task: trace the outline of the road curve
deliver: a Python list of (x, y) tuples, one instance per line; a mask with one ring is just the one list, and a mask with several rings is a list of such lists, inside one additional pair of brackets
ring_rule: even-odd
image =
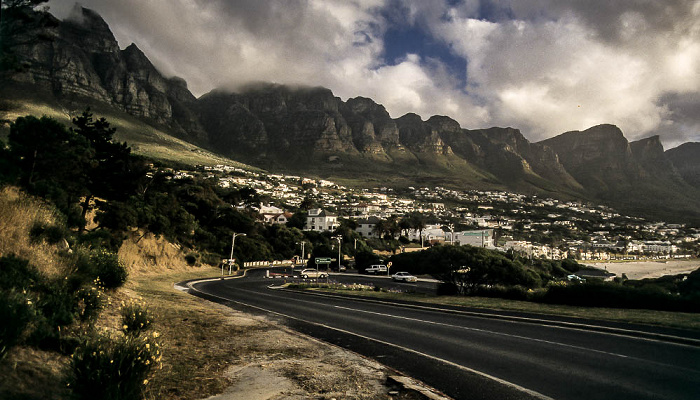
[[(560, 325), (531, 319), (482, 317), (476, 313), (459, 313), (335, 296), (319, 296), (303, 292), (269, 289), (271, 279), (264, 279), (260, 271), (242, 279), (215, 279), (189, 283), (191, 293), (238, 308), (267, 314), (295, 329), (373, 358), (406, 374), (421, 380), (456, 399), (554, 399), (558, 400), (599, 399), (697, 399), (700, 392), (700, 346), (632, 336), (625, 333), (634, 331), (636, 327), (597, 330), (572, 325), (569, 318)], [(700, 343), (696, 337), (687, 339), (691, 343)], [(669, 336), (677, 336), (679, 332), (673, 330)], [(586, 321), (587, 326), (594, 327), (591, 321)]]

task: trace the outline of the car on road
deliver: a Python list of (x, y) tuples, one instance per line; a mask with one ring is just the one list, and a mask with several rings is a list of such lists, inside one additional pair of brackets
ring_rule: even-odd
[(572, 274), (567, 276), (567, 280), (569, 281), (578, 282), (585, 282), (586, 280), (586, 279), (574, 274)]
[(417, 282), (417, 277), (414, 276), (407, 272), (398, 272), (391, 276), (393, 281), (413, 282)]
[(344, 272), (348, 269), (347, 268), (346, 266), (341, 264), (340, 266), (336, 265), (334, 265), (330, 268), (334, 271), (339, 272)]
[(300, 276), (305, 279), (312, 278), (324, 278), (329, 277), (327, 273), (323, 271), (318, 271), (315, 269), (304, 269), (300, 272)]
[(386, 274), (388, 273), (388, 269), (386, 265), (372, 265), (364, 270), (366, 274), (382, 274), (380, 273)]

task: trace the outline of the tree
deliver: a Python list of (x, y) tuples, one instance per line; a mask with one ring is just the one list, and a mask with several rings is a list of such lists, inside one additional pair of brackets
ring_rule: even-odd
[(84, 172), (92, 162), (93, 153), (89, 143), (85, 138), (67, 129), (56, 120), (45, 116), (39, 119), (32, 116), (18, 117), (11, 125), (9, 139), (10, 150), (8, 155), (13, 163), (19, 167), (18, 183), (31, 193), (51, 200), (63, 214), (67, 216), (68, 222), (72, 227), (84, 225), (78, 205), (79, 199), (88, 193), (86, 176)]
[[(85, 138), (91, 147), (92, 153), (90, 163), (85, 166), (86, 191), (82, 206), (82, 216), (83, 220), (92, 206), (92, 201), (96, 196), (112, 200), (125, 200), (129, 195), (134, 193), (138, 183), (146, 177), (145, 163), (140, 163), (135, 159), (131, 157), (131, 150), (126, 143), (117, 143), (113, 141), (113, 136), (116, 131), (105, 118), (93, 119), (93, 115), (88, 107), (80, 116), (72, 119), (74, 127), (70, 128), (71, 132)], [(79, 228), (84, 230), (84, 225)]]

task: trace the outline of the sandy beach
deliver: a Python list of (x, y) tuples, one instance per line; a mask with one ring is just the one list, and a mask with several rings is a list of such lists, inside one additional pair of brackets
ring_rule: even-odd
[(612, 262), (597, 262), (595, 263), (587, 262), (582, 263), (598, 268), (603, 269), (616, 274), (619, 278), (624, 272), (628, 279), (632, 279), (657, 278), (666, 275), (675, 275), (684, 273), (688, 273), (700, 268), (700, 259), (694, 259), (690, 260), (670, 260), (648, 261)]

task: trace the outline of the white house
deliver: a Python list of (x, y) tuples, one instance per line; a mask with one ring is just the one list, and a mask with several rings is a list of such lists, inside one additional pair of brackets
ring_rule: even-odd
[(457, 245), (470, 245), (476, 247), (486, 247), (490, 248), (494, 247), (494, 242), (493, 229), (484, 229), (482, 230), (473, 230), (458, 232), (454, 232), (454, 243)]
[(420, 230), (416, 229), (409, 229), (406, 233), (406, 237), (410, 240), (414, 240), (421, 241), (421, 235), (424, 243), (430, 243), (445, 242), (445, 233), (442, 229), (440, 225), (426, 225), (424, 229)]
[(374, 229), (375, 225), (381, 220), (378, 217), (372, 216), (365, 219), (360, 219), (356, 221), (358, 225), (356, 231), (358, 233), (364, 237), (371, 238), (378, 237)]
[(676, 246), (667, 241), (646, 241), (643, 245), (644, 251), (658, 253), (674, 253), (678, 250)]
[(306, 230), (310, 230), (319, 232), (328, 231), (332, 231), (338, 228), (339, 224), (337, 220), (337, 215), (327, 212), (322, 209), (311, 209), (308, 213), (306, 223)]
[(294, 214), (287, 212), (280, 208), (272, 206), (267, 206), (261, 205), (259, 213), (262, 217), (263, 221), (268, 224), (286, 224), (290, 217)]

